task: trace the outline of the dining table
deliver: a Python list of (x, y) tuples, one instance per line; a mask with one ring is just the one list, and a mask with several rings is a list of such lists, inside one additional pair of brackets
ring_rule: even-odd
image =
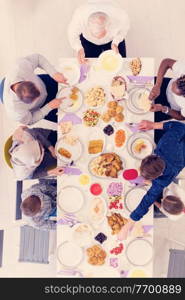
[[(64, 166), (64, 174), (57, 179), (57, 277), (74, 277), (92, 278), (109, 277), (113, 278), (148, 277), (153, 277), (153, 206), (149, 209), (148, 213), (136, 224), (126, 240), (120, 241), (117, 236), (120, 228), (126, 224), (131, 212), (135, 209), (150, 186), (139, 174), (140, 165), (143, 158), (139, 151), (150, 155), (155, 147), (153, 129), (146, 133), (139, 131), (137, 124), (141, 121), (146, 120), (154, 121), (154, 113), (149, 110), (145, 111), (133, 106), (140, 96), (138, 91), (145, 91), (149, 93), (154, 84), (154, 59), (149, 57), (140, 57), (141, 69), (138, 75), (132, 73), (131, 63), (134, 58), (122, 58), (121, 66), (115, 71), (104, 70), (100, 65), (99, 59), (89, 59), (85, 66), (78, 65), (76, 58), (65, 58), (61, 57), (58, 64), (58, 70), (62, 72), (73, 70), (75, 74), (68, 86), (60, 84), (58, 96), (69, 96), (69, 88), (75, 104), (62, 105), (58, 112), (58, 139), (56, 147), (58, 166)], [(117, 159), (121, 165), (120, 169), (115, 176), (96, 173), (93, 168), (93, 163), (103, 155), (110, 155), (105, 158)], [(125, 95), (120, 99), (115, 99), (112, 88), (112, 83), (114, 78), (122, 78), (125, 85)], [(86, 96), (94, 88), (100, 88), (104, 95), (103, 101), (96, 105), (92, 106), (93, 101)], [(122, 116), (122, 120), (116, 119), (114, 112), (108, 122), (102, 117), (112, 106), (119, 106)], [(87, 124), (85, 117), (88, 110), (93, 111), (97, 117), (94, 123)], [(120, 145), (116, 144), (116, 136), (119, 130), (124, 136), (124, 142)], [(141, 144), (141, 148), (136, 155), (133, 150), (133, 146), (137, 139)], [(62, 148), (65, 153), (65, 143), (68, 143), (68, 152), (61, 155)], [(148, 144), (143, 146), (142, 142), (146, 140)], [(78, 93), (78, 99), (76, 100), (74, 93)]]

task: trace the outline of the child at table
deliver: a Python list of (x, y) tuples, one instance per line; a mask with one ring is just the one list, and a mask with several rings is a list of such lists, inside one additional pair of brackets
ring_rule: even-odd
[(153, 203), (158, 207), (161, 212), (171, 220), (176, 221), (185, 216), (185, 200), (184, 191), (180, 185), (173, 182), (164, 191), (163, 196), (163, 198), (160, 203), (156, 201), (156, 202)]
[(57, 210), (56, 209), (56, 205), (57, 187), (56, 181), (55, 179), (55, 184), (53, 184), (53, 179), (50, 184), (49, 180), (45, 181), (43, 181), (38, 184), (35, 184), (28, 189), (24, 190), (21, 196), (22, 200), (22, 202), (21, 207), (20, 207), (25, 218), (31, 226), (43, 229), (49, 229), (53, 230), (56, 229), (56, 222), (53, 220), (51, 220), (51, 214), (53, 217), (53, 211)]

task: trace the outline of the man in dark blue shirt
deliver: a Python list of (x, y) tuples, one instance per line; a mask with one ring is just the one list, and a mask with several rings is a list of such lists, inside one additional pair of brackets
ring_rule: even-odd
[(159, 142), (154, 152), (154, 154), (147, 157), (142, 161), (141, 166), (141, 174), (145, 179), (153, 181), (151, 187), (141, 201), (137, 208), (131, 213), (130, 218), (127, 224), (122, 229), (118, 237), (120, 239), (124, 239), (127, 235), (129, 231), (133, 226), (135, 222), (140, 220), (148, 211), (150, 206), (157, 200), (162, 193), (164, 188), (168, 186), (176, 177), (185, 166), (185, 124), (179, 122), (173, 121), (168, 122), (164, 123), (156, 123), (148, 121), (142, 121), (139, 126), (140, 130), (146, 131), (147, 130), (163, 129), (165, 132), (163, 136)]

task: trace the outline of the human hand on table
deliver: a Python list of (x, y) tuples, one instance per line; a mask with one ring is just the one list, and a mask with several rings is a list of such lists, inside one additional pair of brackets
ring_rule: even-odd
[(14, 140), (18, 141), (23, 142), (23, 136), (24, 130), (28, 127), (26, 126), (22, 125), (18, 127), (13, 134), (13, 140)]
[(48, 149), (53, 157), (53, 158), (57, 159), (57, 157), (55, 152), (55, 148), (53, 146), (49, 146)]
[(83, 64), (87, 62), (88, 61), (85, 57), (85, 55), (84, 48), (82, 48), (78, 51), (77, 56), (79, 64)]
[(166, 107), (160, 104), (152, 104), (151, 107), (150, 111), (155, 112), (159, 112), (159, 111), (163, 112), (166, 108)]
[(58, 109), (62, 103), (65, 98), (66, 100), (66, 97), (62, 97), (60, 98), (56, 99), (58, 98), (56, 98), (52, 100), (48, 103), (48, 106), (52, 109)]
[(67, 78), (65, 78), (65, 77), (62, 73), (58, 72), (54, 74), (53, 77), (54, 80), (59, 83), (68, 84), (67, 82)]
[(124, 225), (118, 234), (117, 238), (119, 239), (117, 240), (123, 241), (121, 240), (125, 240), (127, 239), (129, 234), (133, 228), (135, 223), (136, 222), (131, 219), (129, 219), (126, 225)]
[(160, 86), (157, 84), (155, 84), (150, 93), (149, 98), (151, 101), (155, 100), (160, 94)]
[(116, 44), (112, 43), (111, 47), (114, 52), (118, 54), (119, 52), (118, 46)]
[(154, 125), (155, 123), (150, 121), (144, 120), (142, 121), (138, 124), (139, 131), (140, 130), (145, 131), (154, 129)]
[(62, 167), (57, 167), (53, 169), (49, 171), (48, 170), (48, 175), (53, 176), (62, 176), (60, 175), (64, 174), (64, 168)]

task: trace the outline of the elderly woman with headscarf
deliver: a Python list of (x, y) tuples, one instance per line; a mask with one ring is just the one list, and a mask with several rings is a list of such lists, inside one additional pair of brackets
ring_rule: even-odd
[(103, 0), (99, 1), (95, 0), (92, 0), (76, 9), (71, 20), (68, 30), (68, 35), (71, 46), (77, 53), (79, 63), (85, 63), (85, 57), (97, 57), (104, 51), (111, 49), (118, 53), (118, 52), (124, 57), (126, 57), (126, 53), (125, 38), (129, 29), (129, 19), (127, 15), (123, 9), (117, 5), (113, 1), (107, 0)]
[(39, 128), (34, 128), (30, 129), (24, 126), (20, 126), (14, 133), (12, 137), (13, 141), (12, 146), (9, 151), (11, 158), (10, 160), (17, 180), (33, 179), (38, 178), (49, 176), (55, 176), (63, 174), (63, 167), (57, 167), (57, 161), (54, 148), (57, 138), (57, 132), (52, 130), (45, 129)]

